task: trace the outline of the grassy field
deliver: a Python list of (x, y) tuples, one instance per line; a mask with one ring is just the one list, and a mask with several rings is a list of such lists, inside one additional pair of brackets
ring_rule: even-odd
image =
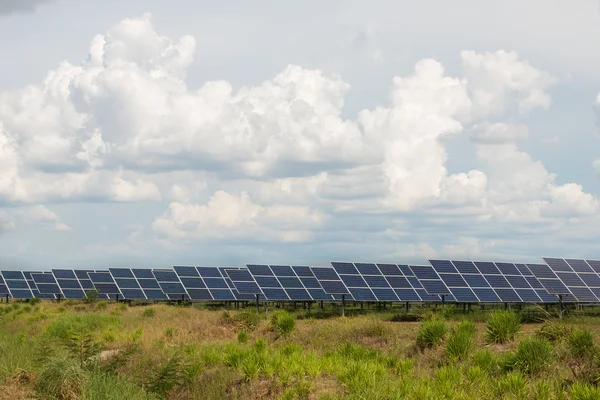
[(204, 306), (130, 305), (101, 302), (89, 303), (16, 303), (0, 306), (0, 399), (351, 399), (600, 399), (600, 352), (597, 341), (600, 330), (600, 318), (583, 314), (557, 319), (540, 312), (541, 321), (526, 323), (532, 316), (502, 311), (457, 313), (449, 306), (436, 310), (415, 308), (409, 315), (402, 310), (358, 313), (344, 318), (337, 316), (337, 311), (273, 310), (258, 315), (254, 310), (208, 309)]

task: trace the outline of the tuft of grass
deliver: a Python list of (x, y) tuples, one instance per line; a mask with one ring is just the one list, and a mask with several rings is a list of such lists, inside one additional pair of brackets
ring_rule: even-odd
[(536, 336), (540, 336), (552, 342), (555, 342), (563, 339), (569, 336), (570, 330), (564, 323), (556, 322), (547, 322), (536, 332)]
[(90, 377), (89, 381), (85, 389), (83, 397), (86, 400), (120, 400), (124, 399), (133, 400), (154, 400), (156, 397), (147, 392), (142, 388), (134, 383), (130, 382), (124, 378), (114, 374), (98, 373), (93, 373)]
[(113, 327), (118, 327), (121, 322), (120, 318), (117, 316), (105, 314), (90, 313), (86, 314), (68, 314), (62, 315), (51, 322), (46, 328), (46, 335), (63, 340), (68, 339), (72, 332), (96, 332)]
[(421, 326), (417, 335), (416, 343), (418, 348), (422, 350), (426, 348), (431, 348), (435, 346), (441, 342), (445, 336), (448, 329), (445, 322), (441, 320), (432, 319), (424, 322)]
[(143, 317), (148, 318), (154, 317), (155, 313), (155, 310), (152, 308), (147, 308), (143, 311), (142, 315)]
[(463, 360), (469, 355), (473, 347), (474, 339), (476, 328), (472, 322), (464, 321), (455, 327), (449, 336), (446, 345), (446, 355), (449, 360)]
[(244, 344), (248, 342), (249, 338), (249, 337), (248, 333), (244, 331), (240, 331), (238, 334), (237, 338), (239, 343)]
[(170, 339), (174, 337), (174, 336), (177, 331), (177, 329), (173, 327), (168, 327), (165, 329), (164, 336)]
[(508, 311), (496, 311), (491, 313), (486, 326), (486, 338), (489, 343), (506, 343), (513, 340), (520, 329), (520, 315), (516, 313)]
[(95, 304), (95, 308), (98, 310), (104, 310), (106, 309), (108, 305), (107, 301), (103, 300), (101, 301), (100, 301)]
[(280, 335), (284, 336), (288, 336), (295, 330), (296, 322), (294, 316), (288, 312), (284, 310), (279, 311), (274, 313), (271, 317), (271, 329)]
[(571, 387), (569, 393), (569, 398), (573, 400), (595, 400), (600, 399), (600, 388), (587, 383), (579, 382), (575, 382)]
[(577, 328), (572, 330), (568, 336), (567, 342), (572, 355), (576, 357), (582, 357), (592, 352), (594, 348), (594, 340), (593, 335), (591, 331), (587, 329), (581, 329)]
[(538, 337), (531, 337), (522, 341), (518, 346), (515, 354), (516, 360), (516, 367), (523, 372), (530, 374), (537, 374), (546, 368), (550, 363), (553, 357), (553, 352), (551, 343), (546, 339)]
[(87, 376), (78, 363), (73, 360), (63, 359), (53, 359), (48, 361), (45, 368), (41, 373), (35, 387), (38, 393), (45, 398), (64, 400), (75, 400), (80, 398), (83, 392), (87, 382)]
[[(246, 309), (248, 310), (243, 310), (239, 312), (232, 317), (233, 321), (237, 324), (244, 330), (250, 332), (256, 329), (259, 325), (262, 319), (262, 315), (252, 310)], [(229, 317), (229, 314), (226, 316)]]

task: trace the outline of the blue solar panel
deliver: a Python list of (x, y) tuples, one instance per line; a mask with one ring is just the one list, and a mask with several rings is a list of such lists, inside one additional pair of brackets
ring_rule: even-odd
[(57, 279), (58, 284), (61, 288), (62, 289), (81, 289), (81, 287), (77, 279)]
[(166, 300), (167, 296), (159, 289), (144, 289), (144, 292), (147, 298), (147, 299), (156, 300)]
[(487, 303), (494, 303), (501, 302), (500, 298), (498, 296), (493, 289), (489, 288), (473, 288), (473, 291), (477, 297), (478, 297), (480, 302)]
[(515, 289), (515, 290), (519, 296), (523, 301), (524, 302), (533, 303), (537, 303), (541, 302), (541, 300), (533, 289)]
[(88, 275), (94, 284), (95, 285), (101, 283), (114, 283), (114, 281), (111, 274), (107, 272), (96, 272), (92, 273), (88, 273)]
[(214, 289), (210, 291), (210, 292), (215, 300), (222, 301), (235, 301), (236, 299), (230, 289)]
[(590, 267), (597, 273), (600, 273), (600, 261), (596, 260), (585, 260)]
[(356, 263), (354, 264), (360, 274), (365, 275), (381, 275), (380, 271), (376, 265), (372, 263)]
[(469, 287), (474, 288), (483, 288), (490, 287), (490, 285), (486, 279), (481, 275), (468, 274), (464, 274), (463, 277)]
[(386, 276), (402, 276), (404, 275), (398, 266), (394, 264), (377, 264), (378, 267), (382, 274)]
[(266, 299), (272, 301), (281, 301), (290, 300), (287, 294), (286, 293), (283, 289), (275, 288), (262, 288), (263, 293)]
[(358, 271), (355, 266), (351, 263), (347, 262), (331, 262), (332, 265), (335, 270), (338, 274), (350, 274), (359, 275)]
[(485, 275), (501, 275), (501, 273), (498, 268), (497, 268), (493, 262), (475, 262), (475, 264), (481, 273)]
[(291, 300), (304, 301), (306, 301), (313, 300), (309, 293), (306, 289), (300, 288), (302, 289), (296, 288), (288, 288), (290, 289), (286, 289), (286, 291), (288, 295)]
[(52, 272), (55, 277), (55, 278), (60, 279), (77, 279), (73, 270), (57, 269), (52, 269)]
[(56, 284), (56, 280), (53, 274), (49, 273), (36, 273), (31, 275), (33, 280), (38, 284), (44, 284), (44, 283), (48, 284), (52, 284), (52, 283)]
[(273, 276), (274, 274), (271, 270), (268, 265), (258, 265), (248, 264), (247, 267), (250, 272), (253, 276)]
[(564, 272), (571, 272), (572, 270), (568, 263), (563, 259), (551, 258), (544, 258), (544, 260), (549, 267), (555, 272), (561, 271)]
[(115, 282), (120, 289), (139, 289), (140, 287), (136, 279), (115, 278)]
[(314, 276), (312, 272), (311, 271), (309, 266), (292, 266), (292, 268), (298, 277), (312, 277)]
[(524, 277), (520, 276), (515, 276), (509, 275), (504, 277), (506, 278), (512, 288), (518, 289), (529, 289), (530, 287)]
[(436, 272), (441, 273), (458, 273), (458, 272), (450, 260), (429, 260), (430, 263), (433, 267)]
[(126, 289), (121, 289), (121, 293), (125, 299), (146, 299), (146, 297), (141, 289), (136, 289), (124, 288)]
[(504, 276), (500, 275), (484, 275), (484, 277), (489, 283), (491, 287), (495, 289), (500, 288), (509, 288), (511, 287), (509, 283)]
[[(420, 301), (421, 299), (419, 295), (414, 289), (405, 288), (401, 288), (399, 289), (395, 289), (394, 291), (398, 297), (400, 301), (412, 302), (413, 301)], [(435, 299), (438, 300), (440, 299)]]
[(583, 273), (587, 272), (589, 273), (593, 273), (595, 272), (585, 260), (569, 259), (564, 260), (568, 263), (575, 272)]
[(153, 270), (154, 277), (156, 278), (158, 282), (179, 282), (179, 279), (177, 275), (174, 271), (157, 270)]
[(320, 281), (320, 283), (324, 291), (328, 294), (349, 294), (349, 292), (345, 285), (340, 281)]
[(464, 274), (480, 274), (480, 272), (476, 267), (472, 261), (451, 261), (454, 266), (455, 266), (459, 273)]
[(367, 288), (368, 286), (364, 279), (359, 275), (344, 275), (340, 274), (340, 277), (344, 283), (348, 288), (354, 287), (363, 288)]
[(272, 265), (270, 266), (269, 266), (273, 272), (275, 276), (280, 277), (291, 276), (295, 276), (295, 274), (293, 270), (290, 266), (284, 266)]
[(155, 278), (149, 279), (143, 278), (145, 279), (137, 279), (138, 282), (143, 289), (160, 289), (160, 286)]
[(131, 270), (132, 269), (116, 268), (109, 268), (109, 272), (111, 273), (114, 278), (134, 278), (134, 276)]
[(224, 278), (220, 277), (222, 278), (204, 278), (204, 281), (208, 289), (229, 289), (229, 287), (226, 282)]
[(497, 294), (503, 302), (522, 302), (521, 298), (517, 294), (514, 289), (506, 288), (495, 288), (495, 290)]
[(25, 279), (23, 273), (20, 271), (1, 271), (1, 273), (4, 279), (19, 280), (23, 280)]
[(291, 277), (278, 277), (279, 281), (283, 287), (283, 288), (287, 290), (288, 288), (292, 289), (303, 288), (303, 286), (299, 278)]
[(153, 274), (151, 269), (132, 269), (132, 272), (136, 278), (140, 279), (155, 279), (154, 274)]
[(366, 288), (348, 288), (353, 297), (356, 301), (376, 301), (377, 299), (370, 289)]
[(390, 285), (384, 276), (377, 276), (365, 275), (364, 278), (367, 283), (371, 289), (378, 288), (390, 288)]
[(185, 289), (181, 283), (177, 282), (160, 282), (159, 280), (159, 284), (164, 293), (168, 295), (181, 294), (187, 294), (186, 290)]
[(479, 300), (470, 288), (452, 287), (454, 288), (450, 288), (450, 290), (457, 302), (478, 302)]
[(196, 267), (192, 266), (174, 266), (173, 268), (176, 273), (180, 278), (183, 277), (199, 277), (200, 275)]
[(495, 263), (498, 268), (503, 275), (520, 275), (520, 273), (514, 264), (510, 263)]
[(439, 273), (440, 277), (449, 288), (452, 287), (467, 287), (467, 284), (463, 278), (458, 274), (453, 274)]
[(112, 283), (94, 283), (94, 285), (98, 293), (105, 294), (120, 294), (120, 292), (116, 284)]
[(410, 266), (411, 269), (414, 274), (419, 280), (420, 281), (426, 279), (439, 279), (439, 278), (433, 267), (429, 266)]
[(187, 289), (204, 289), (207, 287), (206, 286), (203, 280), (199, 277), (195, 278), (187, 277), (181, 277), (180, 280), (183, 286)]
[(451, 293), (449, 290), (441, 280), (420, 280), (421, 283), (428, 294), (446, 295)]
[(412, 286), (408, 280), (407, 278), (400, 276), (386, 276), (387, 281), (388, 281), (392, 288), (396, 289), (405, 288), (411, 288)]
[(187, 290), (191, 300), (204, 300), (208, 301), (213, 300), (213, 299), (208, 289), (192, 289), (188, 288)]

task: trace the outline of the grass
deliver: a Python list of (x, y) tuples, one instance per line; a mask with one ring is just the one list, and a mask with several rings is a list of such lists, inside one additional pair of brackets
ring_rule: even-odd
[(517, 314), (499, 316), (501, 312), (458, 314), (449, 306), (437, 310), (413, 307), (410, 313), (423, 322), (415, 322), (413, 318), (401, 318), (388, 310), (368, 313), (349, 307), (349, 317), (341, 318), (328, 311), (286, 310), (259, 314), (252, 308), (245, 310), (159, 305), (122, 307), (109, 302), (99, 309), (97, 300), (68, 305), (42, 302), (25, 311), (26, 305), (3, 307), (0, 318), (0, 394), (11, 398), (90, 399), (255, 399), (435, 399), (439, 398), (590, 399), (600, 398), (597, 385), (600, 374), (596, 338), (600, 330), (600, 317), (584, 315), (558, 322), (550, 320), (543, 324), (521, 324)]
[(506, 311), (496, 311), (491, 314), (487, 322), (486, 331), (486, 337), (489, 343), (506, 343), (513, 340), (516, 336), (520, 329), (520, 323), (521, 319), (520, 315), (514, 312)]

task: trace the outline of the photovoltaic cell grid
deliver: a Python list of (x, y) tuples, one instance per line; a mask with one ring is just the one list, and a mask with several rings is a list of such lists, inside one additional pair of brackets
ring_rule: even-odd
[(311, 266), (310, 269), (311, 271), (326, 294), (332, 295), (336, 299), (341, 298), (342, 295), (346, 296), (347, 295), (353, 298), (350, 292), (333, 267), (315, 267)]
[(15, 298), (28, 299), (33, 298), (33, 294), (25, 277), (22, 271), (0, 271), (1, 276), (2, 275), (4, 284), (2, 285), (7, 287), (6, 288), (10, 297)]
[(600, 278), (596, 269), (600, 264), (598, 261), (578, 259), (568, 259), (550, 258), (546, 257), (544, 260), (548, 266), (565, 287), (569, 290), (570, 294), (579, 302), (598, 302), (600, 299)]
[(524, 264), (520, 264), (520, 268), (513, 263), (460, 261), (444, 260), (430, 260), (431, 265), (440, 278), (458, 302), (504, 303), (536, 303), (557, 301), (544, 290)]
[(443, 296), (444, 300), (455, 301), (452, 293), (432, 266), (422, 265), (410, 265), (409, 267), (424, 289), (429, 295), (436, 295)]

